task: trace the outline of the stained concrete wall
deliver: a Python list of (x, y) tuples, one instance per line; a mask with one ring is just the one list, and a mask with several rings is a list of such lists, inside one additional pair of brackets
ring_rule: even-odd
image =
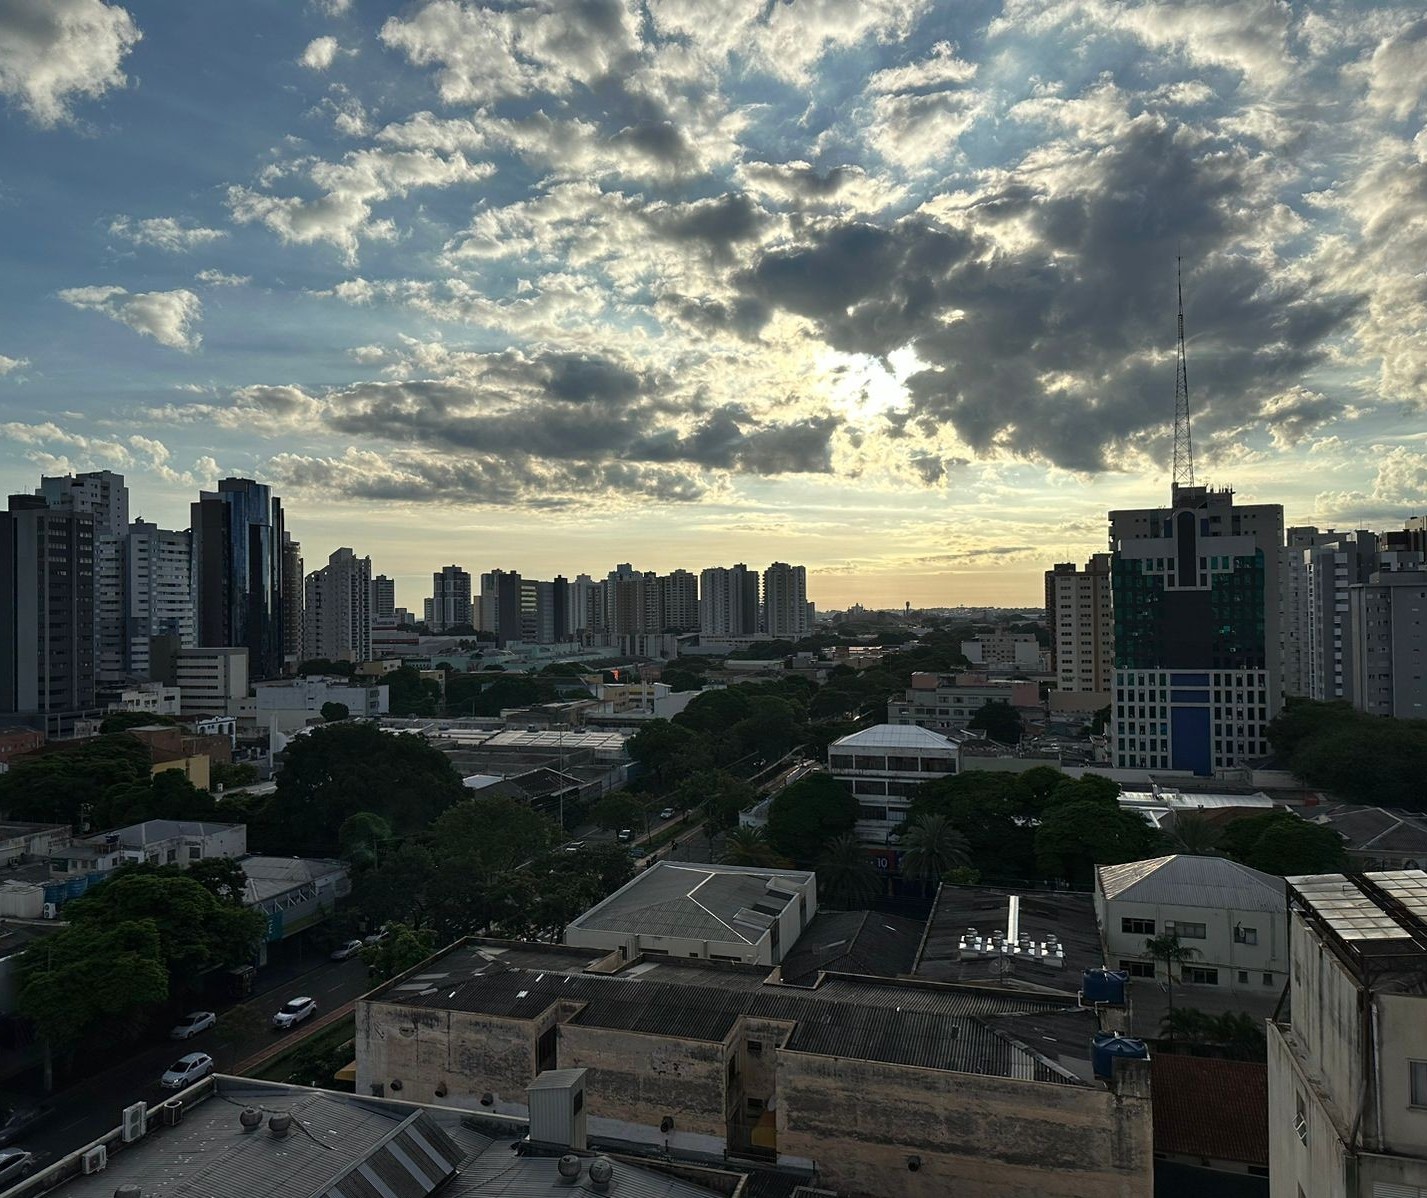
[(1118, 1073), (1118, 1094), (1100, 1086), (1052, 1085), (781, 1051), (778, 1055), (778, 1157), (814, 1160), (821, 1184), (849, 1198), (874, 1198), (892, 1193), (909, 1198), (1084, 1198), (1147, 1198), (1153, 1190), (1153, 1148), (1148, 1063), (1135, 1062)]

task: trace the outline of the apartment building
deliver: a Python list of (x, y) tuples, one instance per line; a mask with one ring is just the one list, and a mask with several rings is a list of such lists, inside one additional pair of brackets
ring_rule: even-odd
[(329, 661), (362, 662), (372, 658), (371, 557), (357, 557), (350, 547), (334, 550), (325, 566), (309, 574), (306, 579), (304, 610), (304, 649), (309, 658)]
[(1109, 705), (1114, 673), (1114, 620), (1111, 578), (1111, 555), (1095, 554), (1082, 569), (1071, 563), (1056, 564), (1045, 576), (1047, 618), (1052, 631), (1052, 663), (1059, 691), (1105, 696), (1101, 706)]
[(1355, 707), (1372, 715), (1417, 719), (1427, 717), (1427, 581), (1427, 571), (1416, 569), (1373, 571), (1366, 583), (1348, 587), (1348, 611), (1355, 651), (1352, 667), (1350, 697)]

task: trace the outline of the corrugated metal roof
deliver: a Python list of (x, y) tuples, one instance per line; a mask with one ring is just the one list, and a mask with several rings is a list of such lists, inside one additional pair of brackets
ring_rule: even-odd
[(882, 724), (850, 734), (834, 742), (832, 749), (875, 749), (908, 748), (947, 751), (956, 749), (957, 742), (945, 735), (914, 725), (902, 725)]
[(1105, 898), (1144, 904), (1278, 912), (1286, 912), (1286, 892), (1283, 880), (1223, 858), (1180, 854), (1123, 864), (1097, 867), (1098, 884)]

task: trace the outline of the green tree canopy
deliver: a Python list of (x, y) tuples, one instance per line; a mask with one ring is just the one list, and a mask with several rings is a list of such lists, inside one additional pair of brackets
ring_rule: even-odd
[(239, 861), (229, 857), (211, 857), (195, 862), (186, 869), (185, 876), (200, 885), (221, 902), (235, 906), (242, 906), (246, 897), (247, 875)]
[(646, 807), (628, 791), (615, 791), (605, 796), (591, 808), (590, 814), (600, 828), (617, 832), (625, 828), (632, 828), (642, 832), (644, 827)]
[(438, 947), (435, 933), (430, 929), (418, 929), (403, 923), (389, 923), (385, 926), (386, 938), (374, 945), (370, 945), (363, 949), (361, 955), (374, 978), (384, 981), (406, 972), (433, 955)]
[(341, 857), (357, 867), (368, 866), (375, 863), (383, 845), (394, 837), (390, 821), (375, 813), (368, 811), (358, 811), (344, 820), (338, 831), (338, 844)]
[(820, 854), (824, 845), (833, 838), (852, 831), (858, 815), (858, 804), (847, 785), (825, 773), (810, 774), (786, 787), (776, 795), (769, 807), (768, 836), (776, 851), (802, 866), (812, 864)]
[(1246, 866), (1280, 876), (1337, 872), (1347, 867), (1348, 862), (1341, 836), (1331, 828), (1307, 822), (1288, 810), (1275, 810), (1235, 820), (1222, 830), (1218, 846), (1221, 852)]
[(101, 734), (115, 734), (122, 733), (134, 728), (158, 725), (177, 726), (179, 721), (172, 716), (141, 712), (120, 711), (107, 714), (101, 722), (99, 730)]
[[(773, 868), (785, 864), (769, 842), (765, 829), (761, 827), (735, 827), (728, 831), (724, 840), (721, 860), (725, 864), (739, 866)], [(823, 877), (819, 872), (819, 883)]]
[(99, 802), (109, 787), (146, 781), (151, 771), (148, 747), (131, 735), (120, 733), (100, 736), (92, 740), (53, 746), (15, 758), (6, 772), (0, 775), (0, 811), (9, 819), (30, 822), (67, 824), (79, 828), (86, 812)]
[(711, 764), (708, 744), (704, 737), (687, 725), (663, 719), (654, 719), (642, 725), (625, 744), (632, 759), (643, 767), (655, 789), (661, 792), (691, 774)]
[(1019, 713), (1005, 700), (990, 700), (974, 713), (967, 725), (969, 730), (984, 730), (989, 738), (1002, 744), (1013, 745), (1018, 744), (1024, 731), (1024, 723)]
[(346, 704), (335, 701), (330, 701), (323, 703), (320, 711), (321, 717), (326, 722), (335, 722), (348, 719), (350, 715), (350, 709)]
[(382, 676), (380, 681), (389, 688), (389, 711), (392, 716), (413, 717), (433, 717), (439, 714), (442, 697), (442, 687), (436, 680), (422, 677), (419, 671), (413, 667), (404, 665), (398, 669)]
[(865, 848), (853, 832), (845, 832), (831, 838), (824, 844), (815, 864), (819, 898), (826, 898), (829, 903), (848, 909), (865, 907), (882, 893), (883, 879), (869, 859)]
[(182, 771), (170, 769), (131, 782), (114, 784), (90, 807), (89, 822), (96, 830), (121, 827), (153, 819), (194, 820), (212, 820), (216, 813), (216, 802), (208, 791), (196, 788)]
[(926, 814), (904, 827), (901, 842), (903, 852), (902, 873), (908, 878), (924, 884), (937, 884), (951, 870), (971, 865), (970, 846), (966, 837), (956, 829), (944, 814)]
[(1054, 801), (1047, 808), (1034, 835), (1036, 861), (1043, 873), (1077, 885), (1088, 886), (1093, 882), (1095, 865), (1124, 863), (1152, 856), (1164, 847), (1163, 836), (1138, 813), (1121, 809), (1114, 800), (1101, 797), (1072, 797), (1062, 801)]
[(1299, 779), (1347, 801), (1427, 811), (1427, 795), (1420, 782), (1427, 773), (1427, 721), (1383, 718), (1357, 711), (1342, 701), (1326, 702), (1292, 699), (1266, 730), (1276, 753)]

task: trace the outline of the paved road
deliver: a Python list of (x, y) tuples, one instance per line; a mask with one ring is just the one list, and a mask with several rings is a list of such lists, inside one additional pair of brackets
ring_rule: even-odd
[(213, 1055), (219, 1071), (227, 1071), (284, 1035), (296, 1036), (304, 1026), (286, 1034), (273, 1031), (268, 1024), (273, 1012), (289, 997), (304, 994), (317, 998), (319, 1016), (369, 990), (367, 967), (359, 958), (335, 963), (321, 958), (314, 967), (300, 974), (288, 969), (258, 982), (266, 988), (243, 1005), (220, 1012), (218, 1026), (182, 1042), (163, 1040), (139, 1044), (127, 1059), (53, 1097), (54, 1114), (14, 1145), (35, 1152), (38, 1166), (47, 1165), (119, 1125), (122, 1108), (141, 1099), (154, 1106), (171, 1095), (158, 1084), (159, 1077), (172, 1062), (188, 1052), (201, 1051)]

